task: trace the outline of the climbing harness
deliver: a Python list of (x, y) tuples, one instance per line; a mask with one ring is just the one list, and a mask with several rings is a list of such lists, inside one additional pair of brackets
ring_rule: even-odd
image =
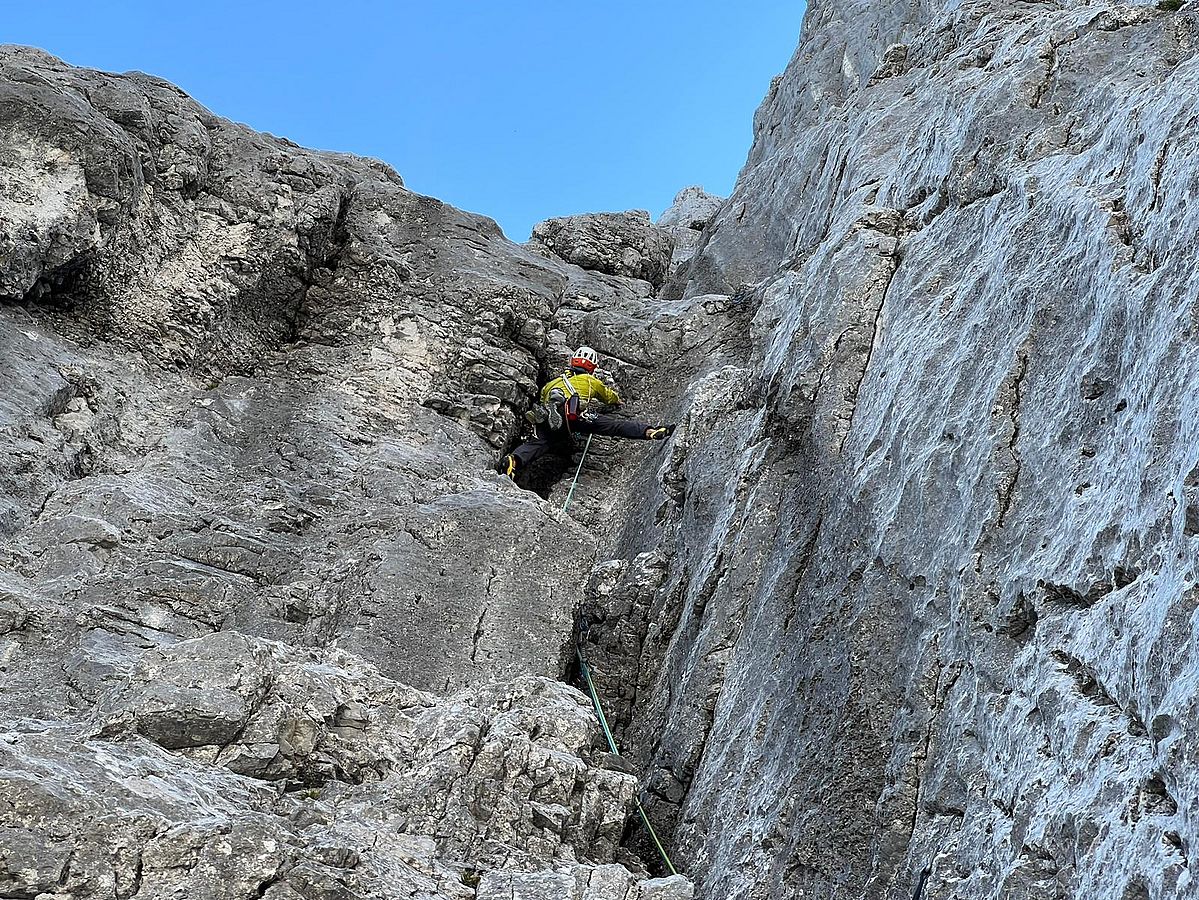
[(577, 485), (583, 464), (590, 446), (594, 434), (589, 434), (583, 453), (580, 460), (566, 499), (562, 509), (563, 512), (566, 512), (572, 499), (575, 488)]
[[(576, 653), (580, 666), (580, 670), (591, 697), (597, 717), (612, 754), (620, 757), (619, 752), (605, 715), (588, 665), (582, 651), (580, 640), (576, 639)], [(635, 798), (635, 805), (645, 827), (667, 868), (672, 875), (679, 875), (656, 833), (639, 799)]]
[(566, 397), (564, 397), (563, 410), (567, 424), (575, 421), (580, 417), (581, 397), (570, 381), (571, 375), (570, 371), (566, 371), (560, 377), (564, 385)]

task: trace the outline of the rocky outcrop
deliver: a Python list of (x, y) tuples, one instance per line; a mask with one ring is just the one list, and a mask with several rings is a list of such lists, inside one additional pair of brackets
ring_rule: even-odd
[(693, 185), (681, 189), (676, 195), (671, 206), (659, 218), (656, 224), (660, 227), (679, 228), (700, 231), (710, 223), (719, 211), (723, 198), (708, 193), (700, 186)]
[[(589, 699), (567, 684), (580, 576), (593, 561), (597, 539), (571, 519), (491, 471), (550, 361), (581, 318), (610, 298), (645, 301), (652, 289), (635, 278), (596, 275), (509, 244), (492, 222), (407, 191), (397, 174), (378, 162), (310, 151), (217, 118), (164, 81), (74, 69), (34, 49), (0, 49), (0, 375), (0, 730), (4, 756), (0, 811), (0, 893), (6, 896), (473, 897), (502, 877), (570, 883), (570, 898), (689, 897), (688, 882), (659, 883), (620, 844), (637, 779), (605, 763)], [(648, 362), (616, 374), (634, 398)]]
[(539, 252), (553, 255), (584, 269), (647, 281), (657, 289), (667, 275), (673, 247), (669, 232), (654, 226), (647, 211), (636, 210), (622, 213), (598, 213), (550, 219), (537, 224), (533, 229), (529, 247)]
[(668, 286), (663, 287), (663, 295), (680, 296), (686, 285), (685, 268), (701, 245), (703, 231), (714, 219), (724, 199), (708, 193), (698, 186), (688, 186), (677, 193), (671, 207), (664, 211), (656, 223), (658, 227), (667, 229), (672, 237), (673, 248), (668, 271)]
[(693, 185), (675, 194), (674, 204), (658, 218), (657, 227), (667, 229), (674, 245), (667, 277), (661, 291), (662, 296), (676, 301), (687, 288), (687, 266), (703, 242), (704, 229), (712, 223), (720, 209), (724, 199), (705, 192), (703, 188)]
[[(9, 897), (61, 893), (71, 896), (165, 895), (187, 890), (208, 896), (474, 897), (478, 879), (491, 868), (546, 873), (556, 862), (574, 877), (613, 880), (612, 869), (624, 872), (620, 896), (656, 896), (660, 886), (611, 863), (624, 826), (624, 811), (637, 787), (635, 777), (588, 764), (596, 726), (588, 700), (562, 683), (532, 677), (441, 701), (388, 680), (352, 657), (313, 653), (297, 658), (294, 649), (229, 633), (180, 643), (145, 664), (88, 728), (46, 727), (45, 723), (22, 722), (0, 742), (6, 807), (0, 841), (0, 887)], [(605, 865), (587, 865), (575, 853), (582, 850)], [(682, 898), (685, 886), (675, 883), (666, 897)]]
[[(375, 162), (306, 152), (217, 119), (159, 81), (75, 71), (31, 51), (9, 50), (5, 55), (5, 177), (33, 179), (23, 160), (48, 160), (4, 228), (19, 244), (3, 258), (15, 304), (3, 306), (3, 375), (7, 542), (0, 556), (22, 604), (38, 603), (47, 628), (24, 631), (9, 673), (37, 684), (35, 714), (92, 700), (93, 671), (161, 642), (233, 627), (303, 645), (336, 639), (419, 687), (451, 688), (500, 673), (556, 675), (573, 620), (559, 554), (591, 555), (589, 539), (485, 472), (488, 457), (507, 441), (538, 377), (545, 329), (567, 280), (504, 241), (493, 224), (412, 194)], [(78, 186), (96, 182), (91, 169), (110, 171), (115, 181), (80, 205), (66, 202)], [(46, 657), (68, 661), (58, 679), (47, 679)], [(526, 569), (514, 573), (508, 555), (521, 544)], [(79, 618), (83, 627), (48, 627)], [(146, 107), (132, 120), (120, 110)], [(28, 705), (20, 690), (8, 704)]]

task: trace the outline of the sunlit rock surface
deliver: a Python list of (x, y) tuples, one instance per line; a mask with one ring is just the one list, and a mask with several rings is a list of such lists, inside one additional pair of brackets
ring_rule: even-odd
[[(16, 897), (474, 897), (485, 877), (568, 874), (573, 898), (687, 898), (689, 882), (659, 883), (621, 843), (638, 780), (606, 754), (589, 699), (567, 683), (581, 581), (595, 559), (597, 538), (556, 508), (492, 472), (547, 367), (558, 367), (571, 323), (556, 313), (648, 298), (647, 283), (543, 259), (504, 240), (494, 223), (409, 192), (381, 162), (307, 151), (217, 118), (160, 79), (76, 70), (36, 50), (0, 49), (0, 671), (0, 895)], [(621, 390), (636, 399), (638, 382), (625, 372)]]
[(656, 224), (668, 230), (673, 240), (673, 248), (668, 271), (669, 283), (662, 288), (663, 296), (680, 296), (686, 286), (687, 265), (703, 242), (703, 230), (713, 221), (720, 209), (724, 199), (703, 191), (702, 187), (692, 185), (685, 188), (677, 193), (671, 206), (661, 214)]
[(1150, 5), (811, 2), (798, 52), (757, 113), (750, 159), (692, 263), (685, 297), (735, 297), (717, 321), (730, 338), (681, 393), (686, 413), (671, 458), (656, 474), (665, 492), (640, 507), (665, 525), (656, 541), (631, 528), (615, 561), (596, 568), (588, 589), (593, 651), (650, 781), (652, 815), (677, 822), (672, 841), (703, 897), (1152, 898), (1192, 895), (1197, 777), (1195, 614), (1197, 399), (1196, 319), (1199, 156), (1193, 127), (1199, 90), (1199, 17)]

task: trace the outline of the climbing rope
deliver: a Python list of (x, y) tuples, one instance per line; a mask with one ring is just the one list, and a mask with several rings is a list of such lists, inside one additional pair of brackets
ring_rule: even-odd
[(579, 479), (582, 467), (594, 435), (589, 433), (585, 447), (577, 468), (565, 502), (562, 509), (564, 513), (568, 508)]
[[(597, 692), (590, 669), (582, 652), (580, 640), (576, 640), (576, 651), (582, 675), (591, 697), (597, 718), (612, 754), (616, 756), (620, 755)], [(639, 799), (635, 798), (635, 806), (645, 827), (667, 868), (672, 875), (679, 875), (650, 821)], [(594, 434), (589, 434), (581, 457), (565, 501), (562, 510), (567, 512)]]
[[(580, 666), (580, 670), (591, 697), (601, 727), (613, 755), (620, 756), (619, 752), (600, 701), (590, 669), (582, 652), (580, 644), (576, 642), (576, 652)], [(638, 797), (635, 801), (636, 808), (665, 865), (672, 875), (679, 875), (650, 821)]]

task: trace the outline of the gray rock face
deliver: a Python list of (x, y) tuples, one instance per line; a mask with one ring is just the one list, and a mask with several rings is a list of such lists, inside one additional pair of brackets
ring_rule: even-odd
[(1199, 17), (1143, 5), (811, 2), (797, 54), (758, 112), (751, 157), (692, 265), (685, 296), (735, 295), (711, 322), (728, 336), (687, 381), (683, 425), (623, 536), (619, 560), (596, 569), (587, 600), (597, 607), (590, 645), (636, 760), (650, 769), (651, 815), (675, 822), (671, 845), (703, 897), (1156, 898), (1192, 896), (1195, 829), (1187, 801), (1199, 791), (1194, 616), (1195, 349), (1197, 141), (1186, 127), (1199, 95)]
[[(567, 685), (534, 677), (442, 701), (390, 681), (352, 657), (312, 653), (298, 660), (287, 648), (229, 634), (187, 641), (171, 648), (169, 660), (151, 660), (118, 698), (109, 699), (99, 726), (81, 731), (26, 721), (0, 739), (0, 781), (6, 803), (0, 823), (0, 888), (7, 897), (59, 893), (71, 896), (164, 896), (188, 890), (197, 896), (474, 897), (475, 869), (564, 865), (584, 880), (617, 869), (634, 896), (655, 896), (656, 885), (619, 866), (581, 864), (576, 849), (611, 860), (637, 780), (628, 774), (593, 767), (586, 762), (596, 727), (588, 700)], [(288, 772), (301, 776), (302, 789), (284, 792), (278, 779)]]
[[(508, 440), (538, 378), (545, 329), (567, 280), (502, 239), (494, 225), (409, 193), (384, 167), (369, 161), (307, 152), (217, 119), (169, 86), (144, 77), (119, 78), (70, 69), (31, 50), (5, 51), (0, 171), (29, 189), (3, 209), (10, 248), (0, 258), (11, 303), (1, 307), (3, 352), (5, 531), (0, 560), (21, 596), (46, 598), (37, 623), (21, 632), (8, 671), (38, 688), (0, 701), (37, 716), (92, 701), (95, 681), (159, 643), (232, 627), (300, 644), (339, 642), (417, 686), (451, 689), (483, 676), (556, 675), (572, 626), (571, 580), (557, 564), (561, 553), (589, 559), (590, 539), (487, 473), (487, 458)], [(46, 674), (48, 658), (68, 660), (57, 686)], [(72, 200), (81, 185), (103, 193)], [(526, 563), (519, 573), (509, 563), (514, 550)], [(30, 170), (30, 158), (54, 161)]]
[(671, 207), (664, 212), (657, 222), (658, 226), (669, 230), (673, 239), (673, 249), (668, 274), (671, 284), (662, 293), (673, 295), (680, 292), (686, 284), (685, 268), (701, 245), (703, 230), (713, 221), (724, 199), (708, 193), (698, 186), (688, 186), (677, 193)]
[(636, 881), (624, 867), (613, 865), (593, 868), (576, 867), (560, 872), (520, 873), (489, 873), (479, 885), (477, 897), (481, 900), (556, 900), (560, 898), (575, 900), (693, 900), (692, 885), (681, 876)]
[[(18, 897), (472, 897), (488, 872), (569, 873), (581, 884), (619, 882), (605, 897), (660, 891), (637, 859), (619, 846), (638, 780), (602, 754), (590, 701), (565, 683), (580, 583), (595, 558), (596, 535), (491, 470), (543, 375), (597, 304), (643, 301), (653, 289), (632, 277), (596, 275), (511, 245), (492, 222), (408, 192), (396, 174), (378, 162), (305, 150), (214, 117), (164, 81), (73, 69), (37, 50), (0, 48), (0, 672), (0, 895)], [(621, 372), (630, 398), (648, 371), (644, 364)]]
[(599, 213), (550, 219), (537, 224), (533, 230), (529, 246), (539, 252), (551, 254), (584, 269), (647, 281), (657, 289), (667, 275), (672, 252), (672, 240), (668, 231), (654, 226), (647, 211), (635, 210), (621, 213)]
[(701, 186), (692, 185), (684, 188), (677, 193), (670, 208), (663, 212), (656, 224), (660, 227), (683, 228), (700, 231), (709, 224), (719, 211), (723, 198), (705, 192)]

